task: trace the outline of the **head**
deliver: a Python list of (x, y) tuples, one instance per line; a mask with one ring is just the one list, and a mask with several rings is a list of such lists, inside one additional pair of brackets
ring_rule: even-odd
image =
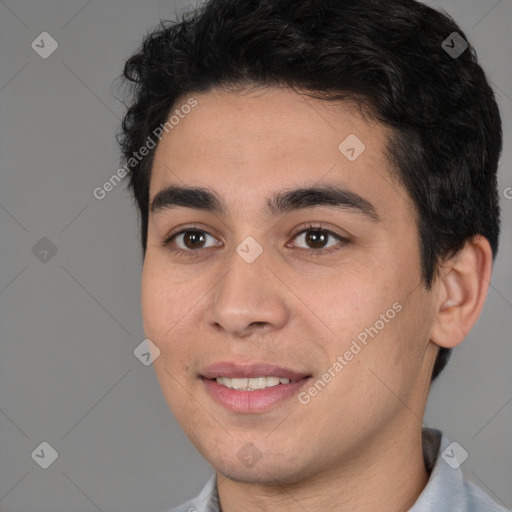
[[(162, 351), (154, 364), (162, 389), (179, 422), (200, 451), (217, 466), (223, 451), (226, 473), (238, 471), (235, 458), (224, 455), (233, 437), (240, 448), (252, 442), (272, 466), (312, 472), (322, 450), (324, 465), (341, 453), (347, 459), (376, 433), (407, 421), (412, 409), (421, 417), (429, 385), (445, 366), (452, 348), (460, 342), (479, 316), (498, 243), (499, 213), (496, 173), (501, 147), (501, 122), (494, 96), (471, 46), (455, 59), (444, 50), (441, 43), (454, 32), (466, 37), (451, 18), (413, 0), (378, 0), (266, 1), (211, 0), (175, 23), (166, 23), (145, 38), (142, 48), (126, 62), (124, 75), (133, 85), (134, 98), (123, 122), (122, 149), (130, 170), (129, 184), (139, 207), (143, 256), (142, 303), (145, 333)], [(205, 385), (211, 363), (230, 361), (262, 361), (290, 368), (309, 379), (303, 399), (265, 412), (228, 411), (210, 400)], [(285, 458), (291, 447), (304, 441), (309, 438), (299, 461)], [(330, 413), (323, 430), (311, 434), (315, 415)], [(342, 440), (336, 430), (348, 410), (351, 418)], [(327, 372), (322, 390), (306, 391)], [(322, 243), (339, 249), (328, 254)], [(242, 252), (257, 256), (250, 264)], [(321, 255), (312, 255), (319, 240)]]

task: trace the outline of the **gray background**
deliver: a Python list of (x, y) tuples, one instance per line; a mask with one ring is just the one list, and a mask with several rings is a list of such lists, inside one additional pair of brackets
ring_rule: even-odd
[[(173, 18), (176, 8), (181, 11), (188, 2), (116, 0), (8, 0), (0, 3), (0, 222), (2, 231), (0, 289), (0, 511), (9, 512), (164, 511), (197, 493), (212, 472), (178, 427), (163, 398), (151, 366), (145, 367), (132, 353), (144, 338), (139, 306), (141, 264), (136, 213), (122, 183), (101, 200), (94, 199), (92, 191), (117, 171), (119, 152), (114, 135), (124, 111), (112, 82), (121, 72), (124, 60), (137, 48), (143, 35), (163, 18)], [(470, 454), (462, 466), (466, 475), (509, 508), (512, 504), (512, 365), (512, 292), (512, 201), (505, 198), (507, 187), (512, 187), (511, 157), (512, 103), (512, 0), (446, 0), (435, 3), (455, 17), (473, 44), (497, 93), (504, 123), (505, 149), (500, 168), (500, 189), (503, 212), (503, 233), (488, 300), (480, 320), (431, 391), (424, 424), (444, 430)], [(47, 469), (40, 468), (30, 454), (45, 440), (58, 451), (58, 459)], [(50, 57), (43, 59), (30, 47), (33, 40), (46, 30), (60, 45)], [(31, 249), (45, 236), (58, 248), (56, 254), (41, 262)]]

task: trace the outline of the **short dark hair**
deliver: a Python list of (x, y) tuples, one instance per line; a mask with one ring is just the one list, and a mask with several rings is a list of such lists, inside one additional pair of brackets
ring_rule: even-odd
[[(392, 136), (387, 145), (388, 156), (397, 178), (413, 199), (418, 215), (418, 236), (424, 285), (430, 290), (440, 261), (457, 254), (467, 240), (479, 234), (488, 239), (495, 259), (500, 226), (499, 198), (496, 173), (502, 146), (501, 118), (494, 95), (471, 45), (457, 57), (445, 50), (441, 43), (448, 39), (448, 47), (454, 47), (453, 32), (457, 32), (463, 45), (467, 38), (451, 17), (413, 0), (210, 0), (173, 21), (161, 21), (160, 26), (146, 36), (138, 52), (126, 61), (123, 77), (131, 86), (133, 95), (123, 122), (119, 140), (125, 162), (142, 147), (156, 128), (164, 123), (178, 100), (190, 94), (208, 92), (215, 88), (246, 87), (253, 85), (287, 87), (319, 99), (355, 101), (367, 109), (375, 119), (392, 128)], [(154, 150), (130, 169), (129, 184), (140, 213), (142, 250), (146, 253), (150, 180)], [(449, 360), (450, 349), (440, 348), (433, 370), (433, 381)]]

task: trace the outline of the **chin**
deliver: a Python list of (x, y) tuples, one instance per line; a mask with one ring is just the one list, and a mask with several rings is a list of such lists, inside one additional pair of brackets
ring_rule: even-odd
[(271, 461), (268, 456), (263, 456), (256, 462), (249, 462), (249, 467), (239, 460), (238, 454), (230, 455), (229, 459), (219, 454), (209, 458), (204, 453), (203, 455), (214, 468), (217, 471), (234, 482), (257, 484), (265, 486), (290, 485), (298, 484), (305, 479), (313, 476), (314, 471), (310, 467), (308, 472), (301, 463), (299, 467), (298, 461), (282, 460), (278, 463), (273, 456)]
[(256, 484), (262, 485), (275, 486), (278, 481), (272, 474), (264, 471), (257, 471), (254, 469), (242, 469), (238, 468), (231, 472), (222, 470), (224, 468), (216, 468), (221, 474), (231, 480), (239, 483)]
[(268, 468), (264, 467), (254, 468), (241, 468), (238, 466), (235, 468), (224, 463), (214, 468), (223, 475), (233, 481), (240, 483), (256, 484), (264, 486), (289, 485), (299, 481), (299, 477), (288, 474), (284, 469), (273, 466)]

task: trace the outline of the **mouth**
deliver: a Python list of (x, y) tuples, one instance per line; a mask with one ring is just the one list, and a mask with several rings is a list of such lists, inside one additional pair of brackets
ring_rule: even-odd
[(218, 377), (214, 380), (219, 384), (228, 388), (245, 391), (254, 391), (268, 388), (280, 385), (285, 385), (291, 383), (298, 382), (287, 378), (282, 378), (274, 376), (259, 376), (261, 377), (245, 378), (240, 378)]
[(265, 363), (259, 364), (242, 365), (230, 362), (221, 362), (207, 367), (200, 375), (208, 394), (216, 403), (233, 412), (257, 413), (266, 411), (296, 394), (312, 376), (306, 373)]

